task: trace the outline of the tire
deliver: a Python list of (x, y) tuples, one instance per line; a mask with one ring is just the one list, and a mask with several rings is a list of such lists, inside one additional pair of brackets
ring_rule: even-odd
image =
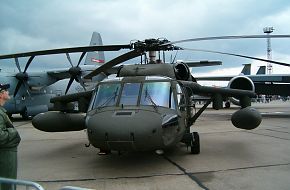
[(225, 104), (225, 108), (230, 108), (230, 102), (227, 101)]
[(199, 134), (197, 132), (193, 132), (192, 134), (191, 147), (191, 154), (199, 154), (200, 152), (200, 143)]
[(23, 112), (25, 113), (21, 113), (21, 115), (24, 120), (28, 120), (29, 119), (29, 115), (28, 117), (27, 113)]

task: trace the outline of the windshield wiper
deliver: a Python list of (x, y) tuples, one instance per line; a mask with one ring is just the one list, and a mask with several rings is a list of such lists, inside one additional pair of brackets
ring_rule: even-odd
[(148, 91), (147, 87), (146, 86), (145, 95), (145, 100), (147, 98), (151, 103), (156, 111), (157, 111), (157, 105), (153, 100)]
[(117, 87), (115, 92), (110, 96), (109, 96), (103, 104), (97, 107), (99, 109), (104, 107), (113, 100), (115, 101), (115, 99), (117, 96), (117, 94), (119, 87)]

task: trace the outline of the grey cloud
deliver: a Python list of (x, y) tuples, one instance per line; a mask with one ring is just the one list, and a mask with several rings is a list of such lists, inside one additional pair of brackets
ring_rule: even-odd
[[(219, 0), (215, 1), (209, 0), (182, 0), (178, 1), (130, 0), (121, 1), (115, 0), (101, 0), (96, 1), (92, 0), (81, 1), (73, 0), (56, 0), (44, 1), (32, 0), (28, 1), (18, 0), (4, 0), (0, 2), (0, 50), (1, 54), (12, 53), (23, 51), (74, 46), (87, 45), (92, 32), (97, 31), (101, 33), (105, 44), (113, 44), (128, 43), (133, 39), (137, 39), (165, 37), (171, 40), (176, 40), (197, 37), (225, 35), (250, 34), (262, 34), (262, 28), (267, 25), (273, 25), (285, 33), (290, 33), (288, 24), (290, 21), (286, 14), (290, 6), (290, 2), (281, 0), (268, 0), (263, 2), (252, 0), (239, 0), (227, 1)], [(265, 40), (247, 40), (242, 41), (218, 41), (184, 44), (185, 46), (237, 53), (246, 54), (253, 56), (263, 53), (265, 46)], [(185, 59), (215, 59), (219, 58), (224, 61), (226, 66), (233, 62), (244, 63), (249, 61), (225, 56), (187, 52), (178, 54)], [(284, 47), (280, 50), (286, 53), (287, 46), (280, 42), (278, 47)], [(61, 62), (50, 57), (46, 62)], [(115, 54), (106, 53), (107, 57), (112, 58)]]

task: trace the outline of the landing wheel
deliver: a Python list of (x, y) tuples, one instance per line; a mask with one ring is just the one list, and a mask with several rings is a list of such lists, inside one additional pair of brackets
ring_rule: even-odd
[(199, 134), (197, 132), (193, 132), (192, 134), (191, 145), (190, 144), (191, 150), (191, 154), (199, 154), (200, 152), (200, 145)]
[(29, 117), (26, 111), (23, 111), (21, 114), (21, 115), (24, 120), (28, 120), (29, 118)]
[(100, 148), (100, 150), (98, 154), (99, 155), (107, 155), (111, 153), (111, 150), (103, 149)]
[(23, 111), (20, 113), (23, 119), (26, 120), (32, 119), (32, 116), (30, 115), (28, 115), (28, 111), (26, 106)]
[(230, 102), (227, 101), (225, 104), (225, 108), (230, 108)]

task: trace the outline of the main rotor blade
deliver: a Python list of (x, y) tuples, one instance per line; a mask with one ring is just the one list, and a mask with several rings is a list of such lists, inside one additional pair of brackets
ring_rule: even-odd
[(73, 53), (82, 52), (101, 51), (118, 51), (122, 49), (131, 49), (131, 45), (129, 44), (127, 45), (113, 45), (95, 46), (84, 46), (80, 47), (66, 48), (54, 49), (37, 51), (21, 53), (12, 54), (4, 55), (0, 55), (0, 59), (5, 59), (21, 57), (35, 56), (44, 55), (58, 54), (65, 53)]
[(83, 77), (86, 79), (90, 79), (95, 76), (121, 63), (136, 57), (141, 56), (139, 55), (143, 54), (136, 50), (135, 50), (128, 52), (117, 57), (111, 60), (105, 64), (99, 67), (87, 75)]
[(238, 54), (229, 53), (223, 52), (215, 51), (200, 49), (182, 48), (185, 50), (195, 51), (204, 52), (211, 53), (220, 54), (233, 56), (245, 58), (255, 60), (257, 60), (270, 63), (276, 64), (284, 66), (286, 66), (290, 67), (290, 64), (276, 61), (264, 59), (255, 57), (249, 56)]
[(235, 35), (237, 36), (234, 35), (230, 36), (222, 36), (208, 37), (194, 38), (182, 40), (175, 41), (166, 43), (161, 45), (162, 46), (163, 46), (171, 44), (181, 43), (186, 42), (201, 41), (214, 40), (219, 40), (236, 39), (251, 39), (268, 38), (290, 38), (290, 35)]

